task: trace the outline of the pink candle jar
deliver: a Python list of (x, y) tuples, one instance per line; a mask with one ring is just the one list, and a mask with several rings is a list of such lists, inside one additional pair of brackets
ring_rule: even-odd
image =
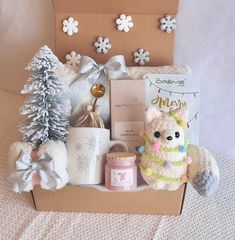
[(114, 153), (110, 153), (106, 155), (106, 159), (107, 161), (105, 167), (105, 185), (107, 189), (114, 191), (132, 191), (136, 190), (137, 186), (137, 166), (135, 162), (136, 160), (136, 155), (132, 153), (124, 152), (116, 152)]

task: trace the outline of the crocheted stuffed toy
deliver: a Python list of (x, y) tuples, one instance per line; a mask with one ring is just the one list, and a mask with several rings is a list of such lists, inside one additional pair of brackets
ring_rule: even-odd
[(16, 142), (11, 145), (9, 150), (8, 157), (9, 169), (11, 173), (8, 178), (13, 184), (13, 190), (16, 192), (27, 192), (33, 189), (33, 186), (40, 185), (42, 189), (53, 190), (59, 189), (65, 186), (69, 182), (69, 177), (67, 171), (67, 151), (64, 143), (60, 141), (53, 141), (51, 140), (46, 143), (39, 146), (38, 150), (33, 150), (31, 145), (25, 142)]
[(139, 152), (143, 153), (140, 163), (140, 167), (141, 173), (145, 181), (153, 188), (157, 190), (166, 190), (173, 191), (178, 189), (181, 185), (189, 180), (199, 194), (206, 197), (211, 195), (217, 188), (219, 181), (219, 171), (213, 156), (206, 149), (191, 145), (189, 143), (185, 138), (185, 131), (187, 127), (187, 121), (189, 113), (186, 108), (179, 108), (173, 111), (167, 112), (162, 112), (154, 107), (150, 107), (146, 112), (146, 131), (142, 134), (145, 138), (145, 147), (138, 147)]

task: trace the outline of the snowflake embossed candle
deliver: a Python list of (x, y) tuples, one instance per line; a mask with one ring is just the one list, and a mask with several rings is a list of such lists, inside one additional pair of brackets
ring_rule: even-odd
[(137, 187), (137, 166), (135, 160), (136, 162), (136, 155), (128, 152), (116, 152), (114, 153), (110, 153), (106, 155), (106, 159), (107, 161), (105, 167), (105, 185), (107, 189), (114, 191), (134, 191)]

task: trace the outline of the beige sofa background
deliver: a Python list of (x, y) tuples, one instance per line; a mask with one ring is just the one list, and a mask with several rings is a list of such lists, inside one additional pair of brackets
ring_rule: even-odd
[(24, 84), (27, 77), (27, 73), (24, 69), (26, 63), (30, 61), (35, 52), (41, 45), (48, 44), (52, 49), (54, 45), (53, 41), (54, 39), (54, 14), (51, 2), (50, 0), (1, 0), (0, 3), (0, 77), (0, 88), (10, 90), (18, 93)]

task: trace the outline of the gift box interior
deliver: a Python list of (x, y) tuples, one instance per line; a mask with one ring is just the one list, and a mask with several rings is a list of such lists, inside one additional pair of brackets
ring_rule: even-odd
[[(178, 8), (178, 0), (167, 1), (163, 0), (101, 0), (97, 1), (89, 0), (54, 0), (53, 4), (56, 16), (56, 35), (55, 44), (56, 54), (63, 63), (65, 55), (73, 50), (94, 59), (98, 63), (105, 63), (111, 56), (119, 54), (124, 55), (127, 66), (133, 66), (132, 56), (134, 51), (139, 48), (148, 49), (151, 54), (151, 62), (146, 66), (156, 66), (169, 65), (173, 64), (174, 44), (174, 32), (167, 34), (159, 28), (159, 20), (167, 14), (172, 16), (176, 16)], [(47, 191), (37, 187), (32, 192), (36, 209), (40, 211), (67, 211), (90, 212), (115, 213), (149, 214), (172, 215), (181, 215), (186, 188), (186, 184), (184, 184), (176, 191), (155, 191), (150, 188), (139, 189), (135, 192), (117, 192), (101, 191), (97, 188), (82, 186), (67, 186), (60, 190), (54, 191)], [(134, 21), (134, 28), (127, 34), (116, 30), (115, 19), (122, 13), (130, 14)], [(112, 41), (112, 50), (107, 54), (97, 54), (93, 46), (94, 42), (98, 36), (108, 36)], [(62, 23), (64, 19), (68, 19), (69, 16), (79, 20), (79, 33), (69, 36), (62, 31)]]

